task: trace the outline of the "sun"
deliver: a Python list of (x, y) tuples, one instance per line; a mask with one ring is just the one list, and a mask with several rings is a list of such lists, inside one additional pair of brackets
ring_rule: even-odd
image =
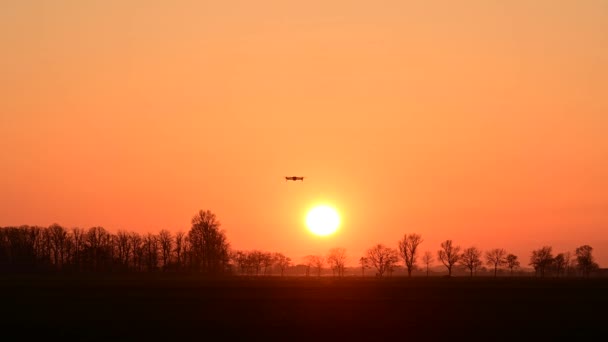
[(320, 236), (326, 236), (336, 232), (340, 224), (340, 217), (337, 211), (333, 208), (329, 206), (325, 205), (318, 205), (311, 209), (308, 213), (306, 217), (306, 223), (310, 231), (314, 234)]

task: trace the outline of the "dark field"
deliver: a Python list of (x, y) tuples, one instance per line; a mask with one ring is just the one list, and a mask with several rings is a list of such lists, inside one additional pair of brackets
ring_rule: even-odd
[(6, 275), (0, 276), (0, 300), (3, 317), (0, 341), (41, 340), (63, 337), (67, 340), (150, 341), (198, 340), (221, 341), (236, 338), (240, 340), (365, 340), (372, 341), (392, 339), (414, 340), (525, 340), (540, 336), (542, 341), (559, 337), (570, 337), (574, 342), (598, 333), (602, 341), (608, 331), (608, 279), (466, 278), (344, 278), (240, 278), (210, 279), (181, 275)]

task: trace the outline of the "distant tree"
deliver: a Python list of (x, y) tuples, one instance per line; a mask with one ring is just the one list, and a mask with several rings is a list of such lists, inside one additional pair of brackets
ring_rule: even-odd
[(423, 259), (422, 259), (426, 266), (426, 275), (428, 278), (429, 274), (429, 266), (434, 260), (432, 253), (430, 251), (426, 251), (424, 255), (423, 254)]
[(176, 261), (176, 267), (177, 269), (181, 269), (183, 263), (182, 260), (184, 253), (184, 247), (185, 233), (181, 231), (178, 231), (175, 235), (175, 249), (174, 249)]
[(385, 272), (393, 268), (394, 264), (398, 261), (398, 252), (394, 249), (387, 247), (382, 244), (378, 244), (367, 250), (367, 258), (372, 266), (377, 269), (377, 276), (382, 277)]
[(132, 268), (137, 271), (141, 271), (143, 267), (144, 253), (143, 244), (143, 240), (139, 233), (132, 232), (129, 236), (129, 240), (131, 245), (131, 249), (133, 254), (132, 262), (133, 262)]
[(281, 273), (281, 276), (284, 276), (284, 273), (287, 268), (291, 265), (291, 259), (280, 253), (275, 253), (273, 258), (271, 259), (275, 260), (276, 264), (279, 268)]
[(314, 265), (316, 256), (310, 255), (308, 255), (303, 258), (306, 267), (306, 271), (305, 272), (306, 276), (310, 276), (310, 271), (311, 269)]
[(553, 260), (552, 247), (548, 246), (544, 246), (537, 250), (532, 251), (532, 254), (530, 260), (530, 265), (532, 265), (537, 273), (542, 277), (544, 277), (546, 268), (552, 264)]
[(144, 262), (147, 271), (154, 271), (158, 269), (159, 253), (158, 255), (159, 249), (159, 245), (158, 238), (155, 234), (147, 233), (143, 238), (143, 254)]
[(482, 253), (480, 250), (475, 247), (469, 247), (471, 248), (466, 248), (460, 256), (459, 260), (460, 264), (470, 271), (470, 276), (473, 277), (473, 273), (478, 267), (482, 265), (481, 257)]
[(572, 255), (570, 251), (566, 251), (568, 252), (563, 253), (565, 262), (564, 267), (564, 272), (566, 277), (570, 275), (569, 274), (573, 264), (573, 260)]
[(448, 270), (448, 276), (451, 276), (452, 270), (453, 265), (457, 263), (460, 257), (460, 246), (454, 246), (452, 240), (447, 240), (441, 243), (441, 248), (438, 252), (438, 258), (444, 265)]
[(553, 265), (555, 269), (556, 275), (559, 278), (563, 271), (564, 272), (566, 265), (566, 259), (564, 254), (562, 253), (558, 253), (554, 258)]
[(249, 273), (255, 273), (256, 276), (259, 276), (261, 270), (264, 263), (264, 259), (265, 255), (264, 252), (262, 252), (258, 250), (252, 250), (254, 251), (246, 252), (246, 257), (247, 259), (246, 263), (249, 270), (248, 274)]
[(49, 235), (51, 246), (52, 253), (53, 257), (53, 263), (56, 269), (61, 269), (67, 258), (67, 251), (69, 239), (67, 230), (61, 226), (57, 224), (53, 224), (47, 228)]
[(400, 256), (404, 261), (408, 273), (408, 277), (411, 277), (411, 272), (415, 269), (416, 265), (417, 257), (418, 246), (423, 242), (421, 235), (413, 233), (409, 235), (405, 234), (398, 244)]
[(71, 239), (73, 244), (72, 257), (74, 268), (78, 271), (80, 271), (82, 266), (82, 256), (85, 245), (85, 230), (81, 228), (73, 228), (71, 231)]
[(497, 275), (497, 271), (498, 267), (501, 267), (507, 264), (507, 258), (506, 260), (507, 253), (504, 249), (500, 248), (495, 248), (486, 252), (485, 256), (486, 258), (486, 264), (494, 268), (494, 277), (498, 276)]
[(591, 272), (598, 269), (599, 265), (595, 262), (592, 254), (593, 248), (588, 245), (583, 245), (577, 248), (576, 248), (575, 252), (577, 263), (578, 268), (582, 273), (584, 277), (589, 277)]
[(317, 271), (317, 276), (319, 277), (321, 276), (321, 272), (323, 268), (325, 261), (323, 257), (322, 256), (314, 255), (316, 256), (312, 256), (312, 265)]
[(167, 270), (168, 267), (171, 261), (171, 257), (173, 246), (173, 237), (171, 233), (167, 230), (162, 229), (159, 233), (158, 238), (160, 244), (163, 267), (163, 270)]
[(346, 253), (346, 249), (342, 248), (332, 248), (329, 252), (326, 259), (328, 263), (332, 269), (333, 273), (338, 275), (340, 277), (344, 275), (345, 264), (347, 259)]
[(238, 250), (230, 252), (230, 258), (237, 267), (237, 268), (241, 274), (246, 274), (248, 270), (247, 265), (248, 257), (246, 252)]
[(84, 253), (88, 261), (87, 263), (92, 271), (98, 271), (107, 270), (111, 263), (111, 252), (112, 248), (111, 243), (111, 235), (102, 227), (92, 227), (86, 232), (85, 243), (85, 248)]
[(194, 267), (196, 269), (205, 273), (216, 274), (223, 272), (228, 263), (229, 255), (229, 245), (224, 231), (220, 229), (221, 224), (217, 219), (215, 214), (208, 210), (205, 211), (201, 210), (192, 218), (192, 227), (188, 234)]
[(513, 270), (514, 268), (518, 268), (520, 265), (520, 263), (517, 256), (513, 254), (509, 254), (506, 256), (506, 260), (507, 266), (510, 270), (510, 274), (512, 275), (513, 274)]
[(359, 259), (359, 263), (361, 267), (362, 277), (364, 276), (365, 269), (370, 267), (368, 258), (364, 257), (362, 257)]
[(271, 269), (271, 266), (276, 262), (278, 265), (278, 261), (276, 259), (276, 257), (281, 253), (277, 253), (273, 254), (269, 252), (262, 252), (261, 259), (262, 265), (264, 268), (264, 270), (263, 274), (266, 275), (268, 274), (268, 269)]
[(119, 230), (116, 235), (115, 240), (116, 249), (117, 253), (116, 259), (118, 260), (119, 267), (127, 271), (129, 267), (129, 263), (131, 252), (131, 245), (129, 241), (129, 233), (124, 230)]

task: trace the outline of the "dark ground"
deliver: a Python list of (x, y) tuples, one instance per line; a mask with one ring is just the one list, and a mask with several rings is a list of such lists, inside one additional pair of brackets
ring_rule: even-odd
[(454, 340), (552, 340), (559, 337), (579, 341), (599, 333), (604, 339), (608, 328), (608, 279), (468, 278), (348, 278), (246, 278), (207, 279), (193, 276), (162, 274), (161, 275), (0, 275), (0, 309), (2, 313), (0, 341), (49, 340), (57, 337), (64, 340), (146, 341), (156, 340), (173, 341), (278, 340), (282, 341), (305, 340), (311, 341)]

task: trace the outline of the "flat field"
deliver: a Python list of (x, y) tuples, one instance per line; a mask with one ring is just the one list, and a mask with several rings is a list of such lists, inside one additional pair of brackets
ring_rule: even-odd
[(59, 339), (63, 340), (148, 341), (154, 340), (173, 341), (273, 340), (284, 341), (303, 340), (321, 341), (442, 340), (516, 340), (570, 338), (577, 340), (599, 334), (604, 336), (608, 330), (608, 279), (502, 278), (426, 278), (422, 277), (364, 278), (233, 277), (210, 279), (194, 275), (166, 274), (114, 274), (74, 275), (57, 274), (53, 275), (0, 275), (0, 301), (2, 315), (0, 341)]

